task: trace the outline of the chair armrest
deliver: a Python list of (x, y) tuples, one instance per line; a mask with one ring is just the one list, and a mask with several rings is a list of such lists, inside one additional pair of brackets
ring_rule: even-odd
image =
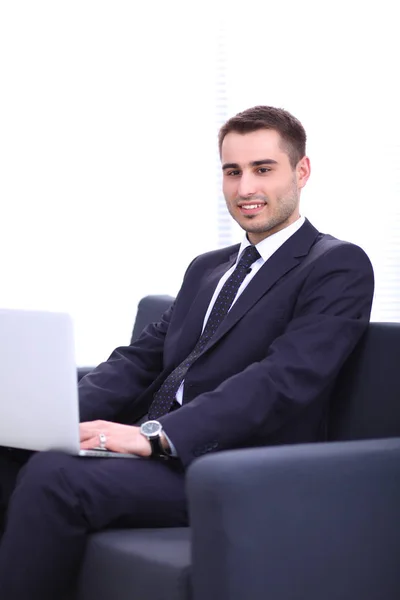
[(78, 382), (86, 375), (94, 369), (93, 365), (92, 367), (85, 366), (83, 367), (77, 367), (77, 374)]
[(194, 600), (250, 600), (264, 598), (274, 600), (394, 600), (400, 596), (400, 438), (382, 440), (298, 445), (222, 452), (199, 459), (189, 469), (187, 481), (193, 544), (193, 578)]

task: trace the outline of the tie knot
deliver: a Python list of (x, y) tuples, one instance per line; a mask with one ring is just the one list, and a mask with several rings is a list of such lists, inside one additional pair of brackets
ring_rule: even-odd
[(257, 260), (261, 257), (258, 251), (254, 245), (251, 245), (246, 247), (242, 254), (238, 263), (237, 267), (241, 267), (248, 268)]

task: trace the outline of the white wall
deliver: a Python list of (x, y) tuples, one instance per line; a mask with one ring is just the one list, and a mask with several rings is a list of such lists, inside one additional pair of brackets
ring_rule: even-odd
[(186, 266), (195, 255), (216, 246), (214, 85), (215, 36), (204, 9), (195, 11), (184, 2), (76, 1), (65, 2), (36, 0), (3, 2), (0, 6), (0, 200), (1, 204), (0, 243), (1, 271), (0, 306), (60, 310), (73, 314), (76, 328), (78, 364), (93, 364), (105, 359), (115, 346), (128, 342), (138, 299), (148, 293), (177, 293)]
[[(377, 282), (373, 319), (400, 320), (400, 202), (400, 176), (398, 56), (400, 43), (397, 32), (396, 2), (382, 0), (379, 4), (354, 0), (326, 4), (315, 0), (269, 2), (257, 0), (248, 3), (220, 0), (209, 6), (181, 1), (147, 3), (129, 0), (102, 1), (4, 0), (0, 5), (0, 306), (70, 311), (75, 320), (78, 364), (94, 364), (107, 357), (114, 347), (128, 341), (138, 299), (146, 293), (176, 293), (188, 262), (198, 253), (214, 248), (223, 239), (217, 235), (216, 173), (219, 168), (216, 150), (217, 119), (216, 72), (225, 69), (222, 86), (227, 94), (226, 117), (257, 103), (284, 106), (302, 120), (308, 133), (313, 172), (302, 199), (303, 212), (320, 229), (362, 245), (373, 260)], [(217, 52), (216, 31), (223, 28), (222, 44)], [(232, 243), (243, 235), (233, 227)]]

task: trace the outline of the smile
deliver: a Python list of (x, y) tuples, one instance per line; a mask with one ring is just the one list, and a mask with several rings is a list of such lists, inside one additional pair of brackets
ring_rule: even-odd
[(240, 203), (238, 207), (242, 215), (250, 216), (254, 216), (258, 214), (263, 211), (266, 205), (265, 203), (261, 202), (254, 202), (246, 204)]
[(251, 204), (247, 205), (241, 205), (241, 209), (248, 210), (252, 210), (263, 207), (265, 205), (263, 204)]

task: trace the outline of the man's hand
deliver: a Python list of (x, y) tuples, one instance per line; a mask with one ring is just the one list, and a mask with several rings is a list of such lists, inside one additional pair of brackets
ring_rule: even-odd
[(86, 450), (98, 447), (100, 443), (99, 436), (102, 432), (106, 437), (106, 449), (114, 452), (134, 454), (140, 456), (147, 457), (151, 455), (151, 446), (147, 438), (140, 433), (140, 428), (136, 426), (125, 425), (101, 420), (86, 422), (80, 424), (80, 435), (81, 449)]

